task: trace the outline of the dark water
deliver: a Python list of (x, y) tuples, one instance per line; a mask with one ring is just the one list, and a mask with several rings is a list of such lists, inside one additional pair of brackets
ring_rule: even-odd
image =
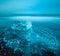
[[(7, 48), (9, 53), (10, 52), (9, 49), (9, 47), (12, 51), (11, 51), (14, 55), (18, 56), (16, 55), (22, 56), (23, 55), (24, 56), (28, 55), (29, 56), (60, 56), (60, 49), (59, 51), (60, 47), (60, 19), (57, 19), (49, 21), (44, 21), (46, 22), (42, 21), (44, 22), (38, 21), (32, 21), (31, 24), (32, 22), (32, 27), (31, 28), (27, 33), (27, 34), (25, 34), (26, 32), (24, 34), (27, 35), (28, 34), (29, 40), (30, 38), (30, 43), (29, 41), (27, 46), (27, 44), (23, 44), (24, 43), (24, 40), (22, 40), (23, 43), (22, 42), (23, 45), (22, 49), (23, 48), (22, 50), (21, 47), (20, 48), (21, 44), (18, 44), (17, 41), (20, 42), (21, 39), (18, 37), (16, 39), (14, 35), (14, 38), (11, 38), (11, 35), (5, 34), (6, 32), (10, 32), (11, 30), (11, 33), (14, 32), (14, 31), (10, 29), (11, 26), (15, 26), (14, 25), (12, 25), (16, 23), (14, 22), (19, 20), (13, 20), (9, 18), (10, 19), (6, 18), (0, 18), (0, 39), (1, 37), (0, 42), (0, 47), (2, 48), (2, 46), (4, 50), (4, 46), (6, 50)], [(15, 32), (16, 34), (20, 36), (19, 34), (16, 33), (18, 32)], [(11, 42), (14, 41), (12, 46)], [(2, 49), (1, 49), (0, 50), (2, 50), (1, 54), (3, 52), (4, 53)], [(8, 29), (7, 28), (10, 30), (5, 30), (3, 29)], [(12, 53), (8, 54), (10, 53), (7, 54), (5, 55), (9, 55)], [(17, 51), (15, 51), (13, 50), (17, 49)], [(25, 38), (27, 41), (28, 39), (26, 39), (26, 36)], [(27, 50), (23, 50), (25, 48)], [(16, 27), (18, 28), (20, 26)], [(6, 40), (4, 40), (5, 37)], [(19, 31), (21, 32), (20, 29)], [(23, 32), (22, 34), (21, 35), (23, 35)], [(29, 47), (32, 46), (31, 48)], [(16, 24), (18, 25), (18, 23)], [(3, 54), (1, 55), (3, 56)], [(41, 47), (38, 47), (39, 46)], [(17, 54), (18, 53), (20, 54)], [(22, 52), (22, 55), (21, 54)]]

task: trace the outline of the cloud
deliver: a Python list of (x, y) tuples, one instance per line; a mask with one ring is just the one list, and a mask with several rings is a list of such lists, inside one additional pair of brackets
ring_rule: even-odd
[(1, 13), (4, 14), (60, 14), (60, 2), (59, 4), (60, 1), (58, 0), (0, 0), (0, 15)]
[(0, 11), (12, 10), (16, 10), (20, 9), (20, 10), (29, 8), (36, 5), (37, 4), (37, 0), (10, 0), (12, 1), (7, 1), (1, 4), (0, 5), (0, 9), (1, 7)]

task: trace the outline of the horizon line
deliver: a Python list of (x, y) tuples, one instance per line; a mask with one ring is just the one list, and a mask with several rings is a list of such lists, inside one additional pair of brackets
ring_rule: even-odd
[(60, 14), (0, 14), (0, 17), (9, 17), (20, 16), (51, 16), (60, 17)]

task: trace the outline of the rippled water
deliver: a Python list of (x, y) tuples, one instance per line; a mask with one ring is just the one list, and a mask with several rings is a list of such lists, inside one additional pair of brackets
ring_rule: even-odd
[[(35, 21), (37, 20), (33, 21), (30, 21), (31, 23), (32, 24), (27, 23), (27, 24), (29, 29), (27, 31), (26, 26), (26, 22), (30, 22), (28, 21), (25, 21), (25, 24), (24, 22), (20, 24), (20, 22), (23, 22), (20, 20), (14, 20), (9, 18), (9, 19), (5, 17), (6, 18), (2, 17), (4, 18), (0, 17), (0, 44), (1, 42), (0, 46), (2, 47), (6, 46), (4, 47), (9, 47), (14, 50), (14, 52), (18, 50), (21, 50), (19, 51), (23, 52), (23, 56), (27, 56), (26, 55), (32, 56), (31, 53), (34, 54), (38, 54), (42, 56), (46, 56), (45, 55), (48, 56), (49, 56), (49, 55), (45, 53), (44, 55), (44, 51), (46, 52), (50, 52), (48, 51), (55, 53), (56, 55), (56, 56), (60, 55), (59, 52), (60, 54), (60, 49), (59, 51), (60, 47), (60, 19), (58, 19), (47, 21)], [(6, 42), (3, 46), (2, 43), (2, 39), (4, 43), (5, 42)], [(32, 25), (30, 28), (29, 27), (31, 25)]]

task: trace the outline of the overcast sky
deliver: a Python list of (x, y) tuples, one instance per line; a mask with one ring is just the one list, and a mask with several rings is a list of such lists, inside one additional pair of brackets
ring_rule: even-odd
[(60, 14), (60, 0), (0, 0), (0, 14)]

